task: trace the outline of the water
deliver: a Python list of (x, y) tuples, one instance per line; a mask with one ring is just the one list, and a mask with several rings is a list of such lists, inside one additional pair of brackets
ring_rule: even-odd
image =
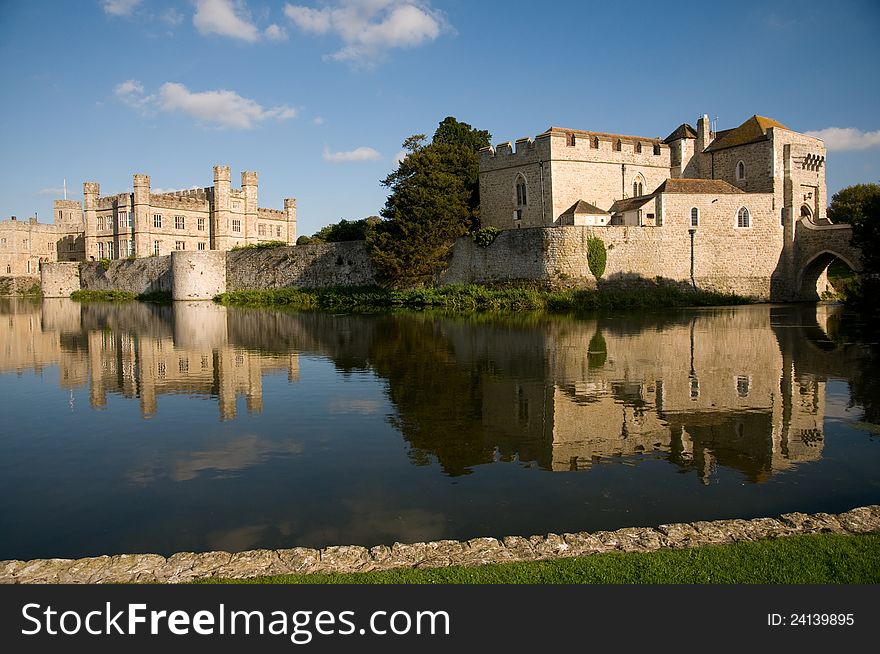
[(81, 305), (65, 300), (5, 301), (0, 309), (0, 559), (87, 556), (107, 553), (196, 551), (383, 543), (605, 529), (679, 521), (772, 515), (788, 511), (838, 511), (880, 501), (880, 407), (880, 355), (868, 328), (836, 308), (808, 306), (717, 308), (597, 318), (298, 314), (228, 309), (208, 303)]

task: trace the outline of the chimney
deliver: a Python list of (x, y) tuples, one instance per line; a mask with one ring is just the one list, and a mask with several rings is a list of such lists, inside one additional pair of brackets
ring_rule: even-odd
[(707, 114), (703, 114), (703, 116), (697, 120), (697, 126), (696, 152), (699, 153), (709, 146), (711, 142), (710, 120)]

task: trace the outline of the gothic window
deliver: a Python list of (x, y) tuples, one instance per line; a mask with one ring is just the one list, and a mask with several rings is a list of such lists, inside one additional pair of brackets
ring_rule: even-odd
[(645, 181), (643, 177), (639, 173), (636, 177), (633, 182), (633, 196), (636, 197), (642, 196), (644, 193), (644, 187)]
[(750, 214), (746, 206), (739, 209), (737, 216), (737, 228), (746, 228), (750, 227)]
[(690, 211), (690, 223), (692, 227), (697, 227), (699, 224), (699, 212), (698, 208), (694, 207)]
[(527, 206), (528, 202), (527, 191), (527, 186), (523, 175), (518, 175), (516, 182), (516, 206), (519, 207)]
[(743, 161), (739, 161), (736, 166), (736, 180), (745, 180), (745, 166)]

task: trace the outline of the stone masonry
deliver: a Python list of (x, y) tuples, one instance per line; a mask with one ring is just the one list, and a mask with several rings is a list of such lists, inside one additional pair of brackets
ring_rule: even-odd
[(529, 537), (477, 538), (466, 541), (447, 540), (423, 543), (383, 545), (368, 548), (361, 546), (333, 546), (320, 549), (301, 548), (231, 552), (178, 553), (168, 557), (152, 554), (125, 554), (77, 559), (46, 559), (27, 561), (0, 561), (0, 583), (21, 584), (185, 583), (205, 578), (224, 578), (241, 579), (268, 575), (366, 572), (407, 568), (434, 568), (450, 566), (470, 566), (588, 556), (612, 552), (650, 552), (662, 549), (680, 549), (817, 533), (860, 534), (880, 531), (880, 505), (854, 509), (838, 515), (790, 513), (774, 518), (739, 519), (670, 524), (653, 527), (635, 527), (609, 531), (538, 535)]

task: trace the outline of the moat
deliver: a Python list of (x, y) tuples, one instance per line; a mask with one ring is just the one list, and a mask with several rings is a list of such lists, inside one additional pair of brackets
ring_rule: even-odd
[(837, 306), (765, 305), (592, 317), (301, 314), (225, 308), (211, 303), (140, 304), (80, 304), (67, 300), (22, 301), (0, 299), (0, 559), (89, 556), (108, 553), (224, 550), (383, 543), (585, 531), (674, 522), (823, 511), (834, 512), (880, 502), (880, 350), (873, 331)]

